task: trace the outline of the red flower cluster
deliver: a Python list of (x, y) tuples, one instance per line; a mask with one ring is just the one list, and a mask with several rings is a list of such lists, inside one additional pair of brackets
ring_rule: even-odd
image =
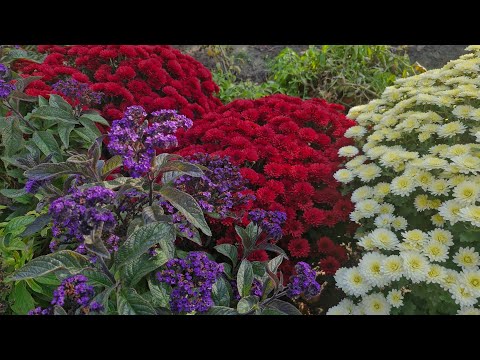
[[(330, 274), (346, 260), (346, 250), (325, 237), (319, 240), (320, 233), (335, 235), (334, 227), (340, 224), (344, 227), (353, 208), (348, 197), (343, 197), (336, 187), (340, 186), (333, 177), (341, 162), (337, 154), (340, 147), (350, 144), (350, 140), (342, 136), (344, 132), (356, 123), (342, 115), (343, 106), (335, 104), (331, 104), (319, 99), (304, 100), (284, 95), (275, 95), (255, 100), (238, 100), (207, 114), (195, 122), (191, 129), (177, 133), (181, 148), (180, 155), (189, 155), (199, 152), (228, 156), (234, 164), (241, 166), (241, 174), (250, 182), (249, 187), (255, 192), (256, 200), (253, 206), (269, 210), (278, 210), (286, 212), (287, 220), (283, 228), (284, 237), (279, 243), (294, 258), (318, 258), (328, 256), (320, 263), (323, 270)], [(236, 240), (227, 235), (219, 241), (232, 243)]]
[(80, 82), (91, 84), (92, 90), (106, 94), (101, 106), (102, 114), (108, 120), (120, 119), (126, 107), (133, 105), (141, 105), (149, 112), (162, 109), (175, 109), (192, 119), (197, 119), (207, 112), (213, 110), (222, 103), (212, 94), (218, 91), (218, 86), (213, 82), (210, 71), (191, 57), (169, 46), (94, 45), (92, 46), (77, 45), (73, 46), (39, 46), (38, 51), (48, 53), (44, 62), (39, 64), (24, 60), (18, 60), (13, 67), (25, 76), (42, 76), (42, 79), (33, 82), (26, 88), (26, 94), (34, 96), (41, 95), (47, 98), (55, 81), (71, 77)]

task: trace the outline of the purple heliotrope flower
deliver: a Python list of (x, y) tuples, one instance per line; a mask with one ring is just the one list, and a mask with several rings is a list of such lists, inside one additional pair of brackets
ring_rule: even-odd
[(0, 78), (0, 99), (4, 100), (5, 99), (16, 89), (16, 86), (15, 85), (8, 82), (3, 79)]
[(161, 282), (166, 283), (172, 286), (172, 291), (170, 295), (170, 308), (174, 313), (206, 312), (214, 303), (211, 296), (213, 283), (220, 277), (224, 266), (208, 259), (206, 253), (200, 252), (190, 252), (185, 259), (173, 259), (168, 261), (166, 265), (166, 270), (157, 273), (157, 279)]
[(298, 262), (295, 266), (296, 275), (291, 276), (287, 289), (287, 296), (291, 298), (297, 298), (302, 294), (308, 299), (313, 297), (319, 294), (321, 290), (321, 285), (316, 282), (316, 273), (307, 263), (303, 262)]
[[(80, 314), (87, 314), (91, 312), (97, 312), (102, 310), (102, 306), (98, 303), (92, 300), (95, 294), (93, 287), (87, 284), (88, 278), (83, 275), (79, 274), (67, 278), (63, 280), (58, 288), (54, 291), (51, 303), (52, 306), (56, 305), (62, 307), (68, 314), (73, 314), (78, 310), (80, 310)], [(30, 311), (28, 315), (50, 315), (53, 311), (53, 306), (45, 309), (39, 307)]]
[[(254, 295), (260, 298), (262, 297), (263, 293), (263, 288), (262, 283), (258, 279), (254, 279), (251, 286), (250, 295)], [(238, 291), (237, 285), (237, 281), (234, 279), (229, 281), (232, 288), (233, 298), (233, 299), (237, 301), (241, 299), (241, 297)]]
[(175, 133), (179, 128), (183, 128), (187, 129), (193, 125), (193, 121), (182, 115), (178, 114), (175, 110), (162, 110), (153, 112), (147, 120), (147, 114), (142, 106), (130, 106), (126, 110), (122, 119), (113, 121), (108, 135), (110, 140), (108, 146), (109, 151), (113, 154), (122, 156), (124, 165), (129, 171), (132, 177), (141, 177), (150, 170), (152, 161), (156, 154), (156, 148), (165, 149), (177, 146), (178, 142)]
[(267, 237), (271, 238), (275, 240), (279, 240), (283, 235), (282, 231), (281, 226), (286, 220), (286, 213), (279, 211), (266, 211), (262, 209), (256, 209), (249, 212), (248, 217), (251, 221), (257, 225), (266, 233)]
[(99, 92), (95, 92), (91, 90), (88, 84), (79, 82), (72, 78), (65, 80), (60, 80), (53, 84), (52, 88), (63, 95), (72, 99), (79, 103), (81, 106), (85, 105), (100, 104), (102, 99), (103, 93)]
[(81, 190), (72, 188), (69, 194), (53, 201), (50, 206), (49, 212), (52, 216), (53, 225), (52, 232), (55, 237), (65, 242), (70, 242), (77, 241), (82, 243), (85, 235), (89, 235), (92, 229), (98, 227), (103, 221), (103, 230), (106, 235), (113, 230), (117, 224), (114, 213), (107, 207), (113, 203), (115, 196), (113, 191), (100, 186), (95, 186)]

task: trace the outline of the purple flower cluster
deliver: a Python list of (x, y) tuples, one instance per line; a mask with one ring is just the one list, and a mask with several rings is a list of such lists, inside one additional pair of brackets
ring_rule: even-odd
[[(258, 279), (254, 279), (252, 283), (250, 294), (258, 297), (261, 298), (263, 294), (263, 288), (262, 283)], [(237, 285), (237, 281), (235, 279), (231, 280), (230, 279), (230, 283), (232, 288), (233, 295), (233, 299), (237, 301), (241, 299), (241, 297), (238, 291)]]
[(32, 194), (36, 194), (40, 188), (42, 186), (48, 181), (46, 180), (40, 180), (28, 179), (25, 185), (25, 191), (28, 193)]
[(142, 106), (131, 106), (126, 109), (123, 119), (113, 121), (108, 135), (110, 140), (108, 147), (109, 151), (113, 154), (117, 154), (123, 157), (123, 165), (128, 168), (132, 177), (139, 177), (145, 174), (150, 170), (152, 161), (156, 153), (156, 148), (165, 149), (177, 146), (178, 142), (175, 133), (179, 128), (183, 128), (187, 129), (193, 125), (193, 121), (182, 115), (178, 114), (175, 110), (162, 110), (153, 112), (151, 118), (147, 120), (147, 114)]
[(299, 297), (302, 293), (308, 299), (313, 297), (319, 294), (321, 290), (321, 285), (316, 282), (316, 273), (307, 263), (303, 262), (299, 262), (295, 265), (296, 275), (290, 276), (290, 281), (287, 288), (287, 296), (293, 299)]
[(60, 80), (51, 86), (56, 91), (71, 99), (77, 101), (81, 105), (100, 104), (102, 99), (103, 93), (99, 92), (95, 92), (90, 89), (88, 84), (79, 82), (72, 78), (65, 80)]
[(285, 222), (287, 217), (285, 212), (277, 211), (266, 211), (262, 209), (256, 209), (249, 212), (248, 217), (251, 221), (257, 225), (266, 233), (267, 237), (278, 241), (283, 235), (281, 225)]
[(10, 93), (16, 89), (15, 85), (10, 83), (6, 80), (8, 73), (9, 75), (9, 70), (5, 65), (0, 63), (0, 99), (6, 99), (10, 94)]
[(211, 156), (207, 154), (198, 153), (193, 156), (186, 159), (193, 164), (205, 166), (204, 175), (200, 177), (183, 176), (174, 181), (177, 188), (192, 195), (197, 201), (205, 213), (216, 213), (222, 219), (228, 216), (232, 209), (236, 207), (247, 203), (256, 198), (252, 195), (246, 195), (241, 192), (246, 190), (246, 183), (240, 173), (239, 168), (235, 166), (230, 162), (228, 157)]
[(223, 271), (222, 265), (208, 259), (206, 253), (200, 252), (190, 252), (185, 259), (173, 259), (168, 261), (166, 265), (167, 269), (157, 273), (157, 279), (161, 282), (166, 283), (172, 286), (172, 291), (170, 295), (170, 306), (172, 311), (176, 313), (189, 313), (193, 311), (200, 312), (206, 312), (214, 303), (211, 297), (212, 287)]
[[(58, 288), (54, 291), (51, 305), (56, 305), (64, 308), (65, 311), (70, 314), (74, 314), (79, 309), (80, 313), (87, 314), (91, 312), (97, 312), (102, 310), (102, 306), (98, 303), (92, 300), (95, 294), (93, 287), (87, 284), (88, 278), (81, 274), (69, 277), (63, 280)], [(28, 315), (48, 315), (52, 313), (52, 307), (44, 309), (40, 307), (30, 311)]]
[(104, 233), (111, 232), (115, 227), (117, 223), (113, 213), (106, 207), (113, 203), (115, 195), (113, 191), (100, 186), (95, 186), (82, 190), (72, 188), (69, 194), (53, 201), (50, 206), (49, 212), (52, 216), (53, 223), (52, 230), (53, 235), (58, 238), (63, 235), (62, 239), (66, 242), (78, 241), (83, 243), (84, 235), (90, 234), (91, 230), (103, 222), (103, 229)]

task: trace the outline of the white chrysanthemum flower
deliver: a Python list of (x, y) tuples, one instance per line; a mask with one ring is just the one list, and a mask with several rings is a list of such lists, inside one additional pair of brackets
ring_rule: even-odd
[(338, 155), (342, 157), (352, 157), (358, 154), (359, 152), (359, 150), (354, 146), (344, 146), (338, 150)]
[(367, 130), (362, 126), (353, 126), (346, 130), (344, 136), (348, 138), (360, 138), (364, 136), (367, 132)]
[(390, 315), (391, 306), (386, 299), (383, 294), (379, 293), (373, 293), (375, 294), (370, 294), (366, 296), (362, 299), (361, 305), (366, 315)]
[(479, 185), (472, 181), (464, 181), (455, 187), (453, 191), (453, 195), (457, 201), (463, 204), (474, 204), (478, 198), (480, 193), (480, 189)]
[(469, 146), (462, 144), (457, 144), (450, 147), (447, 152), (446, 155), (450, 157), (459, 156), (469, 154), (470, 150)]
[(374, 223), (376, 227), (381, 228), (389, 229), (391, 226), (392, 221), (396, 218), (393, 215), (389, 214), (382, 214), (378, 216), (375, 219)]
[(373, 187), (373, 190), (374, 194), (379, 196), (383, 197), (387, 196), (390, 192), (390, 184), (382, 182), (377, 184)]
[(443, 227), (445, 224), (445, 220), (440, 214), (436, 214), (431, 217), (431, 221), (433, 225), (439, 227)]
[(450, 269), (445, 269), (445, 276), (442, 280), (441, 284), (439, 285), (445, 290), (449, 290), (453, 288), (453, 286), (454, 286), (460, 283), (460, 274), (454, 270)]
[(373, 190), (371, 187), (367, 186), (363, 186), (358, 188), (354, 191), (353, 192), (351, 196), (351, 202), (356, 203), (363, 200), (368, 199), (373, 197)]
[(387, 298), (387, 300), (389, 304), (393, 307), (398, 308), (402, 306), (403, 304), (403, 295), (401, 291), (399, 290), (393, 289), (388, 293)]
[(434, 179), (433, 175), (430, 173), (426, 171), (420, 171), (416, 173), (416, 178), (415, 178), (417, 183), (423, 190), (427, 190)]
[(476, 109), (469, 105), (458, 105), (453, 109), (452, 114), (454, 115), (458, 118), (465, 119), (469, 118), (469, 114), (474, 110)]
[(367, 235), (362, 237), (361, 237), (357, 244), (367, 250), (371, 250), (375, 248), (375, 244), (373, 240), (371, 235)]
[(407, 231), (402, 233), (403, 240), (417, 247), (421, 247), (425, 244), (428, 239), (428, 235), (422, 231), (418, 229), (414, 229), (414, 230)]
[(444, 168), (448, 165), (448, 161), (445, 160), (437, 157), (429, 156), (430, 157), (425, 157), (422, 162), (422, 165), (425, 170), (443, 169)]
[(437, 264), (432, 264), (428, 266), (428, 268), (425, 281), (428, 283), (442, 284), (447, 273), (445, 268)]
[(460, 210), (460, 218), (464, 221), (470, 222), (473, 226), (480, 227), (480, 206), (469, 206)]
[(381, 270), (383, 275), (390, 281), (395, 281), (400, 279), (403, 275), (403, 261), (401, 257), (396, 255), (391, 255), (384, 259), (381, 266)]
[(449, 290), (452, 295), (452, 297), (456, 303), (462, 307), (472, 306), (476, 304), (477, 302), (477, 298), (467, 289), (466, 285), (465, 285), (461, 283), (460, 284), (456, 284), (452, 286)]
[(472, 307), (462, 307), (459, 311), (458, 309), (457, 315), (480, 315), (480, 309)]
[(469, 247), (465, 248), (461, 247), (458, 251), (453, 258), (453, 262), (464, 269), (475, 269), (478, 267), (480, 258), (478, 254), (473, 247)]
[(392, 222), (392, 226), (396, 231), (404, 230), (406, 229), (408, 224), (407, 220), (404, 217), (398, 216), (394, 218), (394, 219)]
[(428, 191), (432, 194), (437, 196), (441, 195), (445, 196), (449, 194), (449, 185), (447, 181), (443, 179), (439, 179), (432, 181), (432, 182), (428, 188)]
[(402, 251), (400, 254), (403, 260), (404, 276), (410, 280), (414, 283), (418, 283), (425, 280), (430, 265), (427, 259), (422, 255), (417, 252), (411, 251)]
[(450, 148), (450, 146), (446, 144), (438, 144), (431, 147), (430, 146), (429, 152), (430, 154), (435, 155), (442, 155), (447, 154)]
[(345, 169), (339, 169), (334, 175), (334, 177), (338, 182), (343, 183), (347, 183), (351, 182), (354, 178), (355, 177), (353, 172), (349, 170)]
[(419, 194), (421, 195), (417, 195), (414, 200), (414, 205), (415, 207), (418, 212), (422, 212), (430, 209), (430, 204), (428, 196), (424, 194)]
[(449, 248), (446, 246), (436, 241), (432, 240), (430, 240), (423, 248), (423, 253), (430, 261), (437, 262), (443, 262), (447, 260), (448, 258), (448, 254)]
[(463, 207), (463, 205), (457, 201), (455, 200), (449, 200), (445, 202), (438, 208), (440, 216), (451, 223), (452, 225), (459, 221), (460, 219), (460, 211)]
[(360, 220), (364, 217), (363, 216), (360, 212), (354, 211), (352, 211), (349, 215), (349, 219), (353, 222), (360, 224)]
[(373, 180), (381, 175), (381, 168), (375, 164), (374, 163), (370, 163), (370, 164), (360, 167), (355, 170), (356, 175), (360, 178), (361, 181), (365, 182), (369, 182)]
[(396, 195), (403, 196), (401, 197), (406, 196), (413, 192), (415, 189), (416, 184), (415, 183), (414, 179), (404, 176), (400, 176), (393, 179), (391, 185), (391, 192)]
[(359, 262), (358, 267), (362, 275), (366, 278), (368, 282), (374, 286), (383, 287), (389, 282), (388, 278), (384, 277), (381, 271), (381, 267), (382, 263), (386, 256), (379, 253), (373, 252), (365, 253), (363, 257)]
[(388, 151), (380, 157), (380, 164), (386, 167), (393, 167), (402, 163), (403, 163), (403, 159), (398, 151)]
[(365, 277), (360, 271), (358, 267), (353, 267), (346, 270), (343, 274), (343, 281), (339, 284), (337, 283), (347, 295), (358, 296), (362, 296), (369, 292), (372, 286)]
[(448, 180), (451, 187), (455, 187), (459, 185), (461, 183), (467, 180), (466, 176), (463, 174), (457, 174), (452, 176), (450, 175)]
[(357, 168), (363, 164), (368, 158), (366, 156), (362, 155), (358, 156), (357, 156), (346, 163), (345, 164), (345, 168), (349, 170), (353, 170)]
[(477, 175), (480, 170), (480, 159), (477, 157), (468, 154), (466, 155), (456, 156), (451, 158), (451, 159), (454, 163), (454, 164), (458, 166), (458, 170), (460, 173), (467, 174), (472, 173)]
[(374, 216), (374, 215), (378, 213), (380, 206), (378, 202), (374, 200), (370, 199), (366, 199), (358, 202), (355, 205), (355, 211), (359, 212), (364, 218), (370, 218)]
[(352, 300), (348, 299), (342, 299), (336, 306), (332, 307), (327, 311), (326, 315), (352, 315), (356, 307)]
[(468, 269), (470, 270), (465, 270), (461, 275), (463, 279), (463, 282), (466, 286), (469, 291), (476, 297), (480, 297), (480, 271), (477, 269)]
[(448, 247), (452, 246), (454, 244), (453, 240), (453, 236), (451, 232), (447, 230), (437, 228), (437, 229), (432, 230), (428, 233), (429, 237), (432, 241), (435, 241), (444, 245)]
[(375, 246), (381, 249), (387, 250), (391, 250), (395, 249), (399, 242), (397, 236), (391, 231), (387, 229), (378, 228), (371, 232), (369, 236), (370, 236)]
[(392, 204), (388, 203), (382, 203), (381, 205), (380, 203), (379, 214), (393, 214), (394, 210), (395, 212), (395, 208)]

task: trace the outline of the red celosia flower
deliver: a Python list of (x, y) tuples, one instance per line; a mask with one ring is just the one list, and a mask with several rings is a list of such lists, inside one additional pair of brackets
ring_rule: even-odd
[(250, 261), (257, 261), (261, 262), (268, 261), (269, 259), (267, 252), (263, 250), (257, 250), (253, 252), (246, 258)]
[(327, 256), (327, 257), (321, 260), (320, 261), (320, 268), (328, 275), (334, 275), (341, 265), (340, 263), (335, 257), (331, 256)]
[(300, 239), (291, 239), (288, 245), (288, 249), (293, 257), (308, 257), (308, 256), (310, 252), (310, 246), (308, 240), (307, 240), (303, 238), (298, 238)]
[(329, 253), (329, 255), (334, 256), (341, 264), (345, 263), (348, 259), (347, 253), (344, 247), (339, 245), (336, 245), (334, 249)]
[(317, 248), (319, 253), (326, 254), (331, 254), (331, 252), (335, 249), (335, 245), (333, 241), (328, 237), (322, 237), (318, 240), (317, 241)]
[(324, 223), (326, 216), (327, 211), (316, 208), (311, 208), (310, 210), (306, 211), (305, 212), (303, 216), (303, 217), (307, 223), (311, 224), (314, 226), (318, 226)]

